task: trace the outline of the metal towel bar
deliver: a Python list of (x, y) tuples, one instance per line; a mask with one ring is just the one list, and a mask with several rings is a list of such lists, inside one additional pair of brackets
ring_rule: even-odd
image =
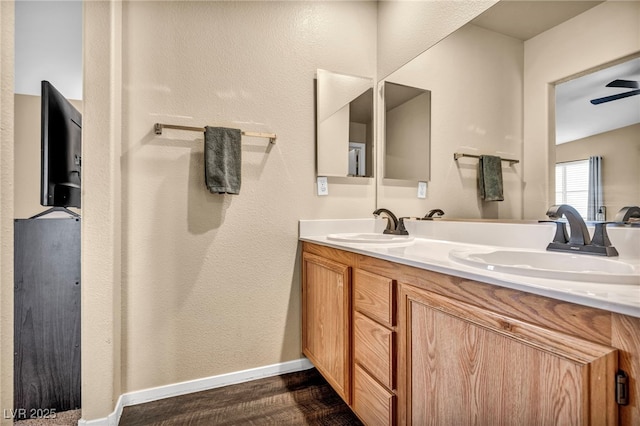
[[(202, 127), (196, 127), (176, 125), (157, 123), (155, 123), (154, 128), (156, 134), (161, 136), (163, 128), (180, 130), (191, 131), (204, 132), (206, 128)], [(243, 136), (255, 137), (268, 138), (271, 144), (275, 144), (276, 140), (276, 134), (272, 133), (254, 132), (241, 131)]]
[[(467, 154), (463, 153), (454, 153), (454, 159), (456, 162), (459, 158), (463, 157), (480, 158), (480, 155)], [(519, 160), (501, 158), (502, 161), (505, 161), (509, 163), (509, 166), (516, 164), (520, 162)]]

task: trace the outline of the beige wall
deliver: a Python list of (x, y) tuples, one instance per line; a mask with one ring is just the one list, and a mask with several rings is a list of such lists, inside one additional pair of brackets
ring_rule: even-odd
[[(297, 262), (297, 221), (302, 218), (369, 217), (375, 208), (374, 184), (331, 184), (329, 198), (315, 195), (314, 75), (318, 67), (354, 75), (375, 75), (376, 4), (371, 2), (134, 2), (123, 5), (123, 54), (122, 175), (123, 270), (122, 298), (123, 388), (125, 392), (262, 366), (300, 358), (300, 286)], [(161, 137), (153, 133), (154, 122), (197, 126), (214, 125), (277, 133), (277, 144), (269, 147), (267, 139), (243, 138), (242, 188), (239, 196), (209, 194), (203, 183), (203, 134), (166, 130)]]
[(602, 172), (604, 204), (607, 208), (607, 220), (613, 220), (617, 212), (623, 207), (633, 205), (640, 205), (640, 124), (636, 124), (571, 142), (558, 145), (556, 149), (556, 162), (562, 162), (586, 159), (591, 156), (603, 156)]
[(524, 111), (524, 157), (526, 161), (524, 168), (524, 219), (539, 219), (553, 202), (554, 174), (550, 173), (555, 168), (555, 142), (552, 125), (554, 112), (550, 101), (551, 85), (566, 78), (640, 51), (640, 2), (610, 1), (599, 5), (558, 26), (551, 29), (525, 42)]
[(124, 279), (122, 270), (123, 242), (121, 165), (123, 109), (122, 92), (122, 3), (117, 1), (84, 1), (83, 62), (83, 148), (82, 241), (82, 413), (84, 419), (104, 418), (113, 411), (122, 391), (122, 283)]
[[(15, 173), (16, 190), (14, 196), (14, 218), (27, 218), (44, 211), (49, 207), (40, 206), (41, 146), (41, 96), (22, 95), (16, 94), (14, 100), (15, 164), (14, 175)], [(81, 101), (69, 100), (79, 111), (82, 111)], [(71, 208), (70, 210), (80, 213), (78, 209)]]
[(522, 197), (520, 164), (510, 167), (503, 162), (503, 174), (505, 202), (483, 202), (478, 195), (477, 171), (478, 160), (463, 158), (456, 162), (453, 158), (454, 152), (499, 155), (505, 158), (521, 159), (521, 139), (523, 42), (473, 25), (467, 25), (416, 58), (388, 77), (387, 81), (431, 90), (431, 170), (426, 199), (417, 199), (417, 181), (407, 185), (398, 185), (384, 181), (378, 184), (378, 206), (390, 208), (400, 216), (422, 216), (433, 208), (443, 209), (448, 217), (481, 218), (520, 218)]
[[(13, 240), (14, 156), (13, 132), (14, 102), (13, 92), (14, 82), (14, 2), (2, 1), (0, 5), (0, 159), (0, 343), (0, 410), (13, 408), (13, 254)], [(0, 416), (0, 424), (11, 424), (11, 420)]]
[[(106, 1), (84, 3), (83, 206), (82, 276), (83, 348), (83, 417), (88, 420), (109, 416), (122, 392), (298, 358), (300, 354), (299, 289), (297, 222), (300, 218), (368, 217), (375, 206), (374, 186), (368, 180), (331, 182), (330, 197), (315, 196), (313, 102), (312, 81), (317, 67), (358, 75), (375, 75), (377, 9), (374, 2), (196, 2), (125, 3)], [(243, 188), (240, 197), (209, 195), (201, 184), (202, 168), (200, 135), (169, 133), (157, 138), (150, 130), (156, 120), (180, 124), (237, 126), (249, 130), (276, 131), (279, 143), (268, 151), (264, 140), (248, 139), (243, 147)], [(12, 348), (6, 336), (12, 336), (13, 143), (2, 143), (2, 256), (1, 321), (2, 339), (0, 388), (4, 407), (12, 404)], [(2, 2), (2, 141), (13, 141), (13, 2)], [(445, 21), (467, 21), (459, 12), (445, 17)], [(437, 26), (433, 40), (442, 38), (450, 31)]]
[[(106, 1), (84, 3), (83, 197), (82, 279), (83, 283), (83, 417), (90, 420), (108, 416), (122, 392), (294, 359), (300, 356), (299, 288), (297, 219), (369, 216), (375, 205), (375, 191), (366, 180), (356, 183), (330, 180), (330, 197), (315, 196), (313, 78), (317, 67), (358, 75), (376, 74), (376, 18), (390, 30), (394, 17), (377, 12), (370, 2), (138, 2), (134, 4)], [(12, 335), (12, 307), (13, 143), (13, 97), (13, 2), (2, 2), (2, 69), (1, 230), (2, 234), (0, 308), (2, 339), (0, 389), (3, 406), (12, 403), (12, 349), (6, 337)], [(240, 197), (209, 195), (200, 182), (202, 175), (201, 135), (168, 131), (159, 138), (151, 130), (155, 121), (197, 125), (224, 125), (278, 133), (278, 143), (268, 152), (265, 140), (246, 139), (243, 148), (243, 187)], [(494, 2), (435, 2), (432, 15), (413, 20), (427, 30), (431, 45)], [(380, 63), (393, 69), (405, 59)], [(390, 48), (383, 30), (377, 40)], [(408, 53), (407, 60), (425, 48), (420, 40), (417, 53)]]

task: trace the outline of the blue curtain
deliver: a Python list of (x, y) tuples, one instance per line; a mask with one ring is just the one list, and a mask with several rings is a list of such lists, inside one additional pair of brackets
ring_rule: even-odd
[(589, 173), (588, 196), (588, 205), (587, 220), (597, 220), (598, 211), (603, 205), (602, 176), (602, 157), (598, 156), (593, 156), (589, 158)]

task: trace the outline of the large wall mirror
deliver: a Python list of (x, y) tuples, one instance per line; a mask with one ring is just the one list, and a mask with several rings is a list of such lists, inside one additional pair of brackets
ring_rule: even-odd
[(611, 63), (587, 73), (572, 77), (555, 85), (555, 203), (569, 204), (577, 209), (586, 220), (611, 220), (620, 208), (639, 202), (640, 188), (640, 170), (637, 156), (640, 150), (640, 55)]
[(373, 177), (373, 138), (374, 134), (373, 109), (373, 79), (369, 78), (344, 74), (318, 69), (317, 73), (316, 88), (317, 176), (348, 177)]
[[(555, 173), (556, 157), (560, 161), (562, 147), (555, 148), (554, 89), (556, 84), (631, 57), (640, 51), (638, 33), (640, 2), (563, 1), (501, 1), (388, 76), (386, 80), (408, 86), (429, 87), (431, 94), (431, 175), (426, 201), (399, 197), (383, 182), (378, 189), (378, 204), (404, 210), (401, 214), (418, 215), (426, 208), (441, 208), (452, 218), (495, 219), (543, 219), (549, 206), (555, 203)], [(517, 160), (521, 163), (503, 162), (504, 202), (484, 202), (478, 195), (478, 161), (471, 157), (453, 159), (456, 152), (477, 155), (487, 154)], [(606, 219), (611, 220), (619, 207), (616, 197), (625, 205), (640, 205), (640, 177), (635, 174), (629, 177), (635, 184), (613, 182), (605, 187), (603, 204), (607, 206)], [(640, 148), (623, 148), (629, 168), (640, 170)], [(640, 134), (636, 124), (613, 130), (632, 143), (637, 142)], [(605, 169), (619, 169), (617, 157), (604, 158)], [(609, 142), (614, 137), (608, 132), (599, 135)], [(632, 76), (619, 76), (615, 79), (638, 80)], [(586, 159), (592, 155), (584, 151), (578, 155)], [(610, 88), (621, 91), (630, 89)]]
[(383, 167), (385, 179), (391, 179), (417, 181), (428, 181), (430, 174), (430, 135), (431, 91), (385, 81), (383, 88), (384, 110), (384, 139), (383, 144), (384, 150)]

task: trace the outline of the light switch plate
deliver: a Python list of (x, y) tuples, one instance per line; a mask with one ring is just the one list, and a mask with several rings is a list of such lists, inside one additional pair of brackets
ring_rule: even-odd
[(418, 182), (418, 186), (417, 197), (422, 199), (426, 198), (427, 187), (427, 183), (425, 182)]
[(328, 195), (328, 184), (327, 177), (317, 177), (317, 193), (319, 196)]

